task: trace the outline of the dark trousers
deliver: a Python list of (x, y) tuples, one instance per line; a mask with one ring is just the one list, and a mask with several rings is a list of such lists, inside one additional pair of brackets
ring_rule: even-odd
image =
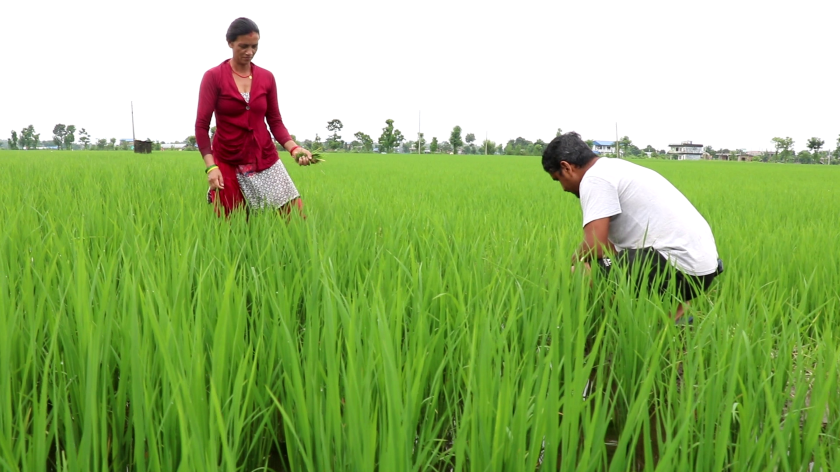
[(673, 285), (682, 302), (686, 302), (707, 291), (715, 277), (724, 271), (722, 261), (718, 258), (718, 267), (716, 271), (710, 274), (699, 276), (688, 275), (677, 269), (658, 251), (651, 247), (637, 249), (628, 249), (623, 251), (613, 260), (607, 258), (599, 259), (598, 264), (604, 273), (608, 274), (615, 271), (614, 265), (620, 267), (631, 279), (636, 281), (636, 288), (638, 292), (645, 285), (649, 290), (663, 294)]

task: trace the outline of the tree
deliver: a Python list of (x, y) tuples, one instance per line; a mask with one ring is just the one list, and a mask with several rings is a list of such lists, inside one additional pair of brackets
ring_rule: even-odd
[(496, 154), (503, 155), (504, 153), (504, 146), (500, 143), (499, 143), (496, 148), (495, 152)]
[(116, 149), (116, 138), (111, 138), (107, 149), (114, 150)]
[(811, 151), (812, 157), (815, 163), (819, 163), (819, 152), (825, 143), (822, 139), (815, 137), (811, 137), (808, 141), (806, 145)]
[(629, 137), (628, 136), (624, 136), (619, 140), (617, 144), (622, 148), (624, 152), (619, 155), (624, 155), (624, 156), (628, 155), (627, 152), (629, 147), (633, 144)]
[(594, 140), (588, 139), (590, 140), (585, 140), (585, 142), (591, 149), (594, 145)]
[(315, 151), (323, 151), (323, 145), (320, 136), (316, 132), (316, 136), (315, 139), (312, 144), (311, 148)]
[(107, 140), (105, 139), (99, 139), (96, 144), (96, 148), (99, 150), (105, 150), (107, 146)]
[(517, 146), (514, 140), (509, 140), (504, 148), (504, 154), (507, 155), (514, 155), (518, 154), (517, 150)]
[[(418, 141), (414, 143), (412, 148), (413, 152), (422, 153), (425, 151), (426, 143), (426, 141), (424, 137), (424, 133), (420, 132), (419, 134), (418, 132)], [(418, 146), (419, 144), (419, 148), (418, 150)]]
[(452, 144), (448, 141), (444, 141), (440, 143), (439, 148), (440, 152), (445, 153), (443, 154), (448, 154), (452, 153), (453, 149)]
[(466, 136), (465, 140), (467, 144), (471, 144), (475, 142), (476, 140), (475, 135), (472, 133), (468, 133)]
[(8, 142), (9, 144), (9, 149), (12, 150), (17, 150), (18, 148), (18, 136), (16, 131), (12, 129), (11, 133), (11, 137)]
[(354, 137), (361, 143), (364, 151), (367, 152), (372, 152), (373, 148), (373, 141), (371, 137), (363, 132), (359, 131), (359, 132), (355, 133)]
[(496, 151), (496, 144), (492, 141), (485, 139), (480, 147), (480, 152), (486, 155), (493, 155)]
[(218, 127), (214, 126), (210, 128), (210, 139), (212, 142), (212, 140), (216, 133), (217, 128)]
[(89, 134), (87, 133), (85, 128), (83, 128), (79, 131), (80, 136), (79, 140), (82, 144), (83, 149), (85, 150), (89, 149), (90, 139)]
[(556, 133), (556, 137), (562, 136), (563, 132), (561, 128), (558, 128)]
[(439, 146), (437, 137), (433, 137), (431, 142), (430, 145), (430, 152), (433, 153), (437, 153), (438, 151)]
[[(835, 162), (840, 162), (840, 136), (839, 134), (836, 143), (836, 147), (834, 152)], [(831, 156), (829, 153), (829, 164), (831, 164)]]
[(75, 136), (76, 128), (73, 124), (67, 126), (65, 135), (64, 140), (64, 148), (68, 150), (72, 150), (72, 146), (75, 141)]
[(813, 162), (816, 156), (815, 156), (810, 152), (806, 150), (803, 150), (798, 153), (796, 160), (801, 163), (804, 164), (809, 164)]
[(460, 126), (455, 126), (452, 131), (450, 137), (449, 143), (451, 146), (453, 154), (458, 154), (458, 150), (462, 147), (464, 143), (461, 137), (461, 132), (462, 130)]
[(327, 143), (329, 148), (333, 150), (340, 148), (342, 145), (341, 136), (337, 133), (342, 130), (343, 126), (342, 122), (338, 119), (334, 119), (329, 121), (327, 125), (327, 129), (333, 133), (328, 139)]
[(791, 153), (794, 143), (793, 139), (789, 137), (784, 138), (774, 137), (772, 140), (777, 151), (780, 160), (786, 161)]
[(392, 152), (399, 144), (403, 142), (405, 138), (399, 130), (394, 128), (394, 120), (390, 119), (386, 119), (386, 126), (382, 129), (383, 131), (378, 141), (380, 147), (380, 151), (388, 153)]
[(56, 124), (53, 130), (54, 138), (53, 136), (53, 141), (56, 145), (58, 149), (63, 149), (64, 145), (64, 138), (66, 134), (66, 126), (63, 124)]
[(19, 141), (21, 149), (33, 149), (37, 146), (40, 139), (40, 135), (35, 133), (33, 125), (29, 125), (20, 132), (20, 136)]
[(72, 149), (72, 145), (75, 141), (75, 135), (76, 129), (74, 125), (65, 126), (64, 124), (56, 124), (53, 130), (53, 141), (59, 149)]
[(543, 151), (546, 147), (546, 143), (540, 139), (538, 139), (533, 145), (530, 150), (529, 154), (532, 155), (542, 155)]

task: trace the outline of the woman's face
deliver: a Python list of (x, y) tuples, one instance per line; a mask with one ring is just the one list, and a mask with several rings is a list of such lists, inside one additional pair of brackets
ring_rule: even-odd
[(233, 60), (239, 64), (246, 65), (250, 63), (256, 53), (258, 48), (259, 34), (254, 32), (247, 35), (239, 35), (235, 41), (228, 43), (233, 52)]

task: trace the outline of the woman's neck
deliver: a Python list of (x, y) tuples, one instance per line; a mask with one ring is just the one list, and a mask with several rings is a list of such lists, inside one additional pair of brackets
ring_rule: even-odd
[(232, 69), (236, 72), (242, 74), (247, 74), (251, 73), (251, 63), (244, 64), (240, 64), (236, 62), (233, 58), (230, 62)]

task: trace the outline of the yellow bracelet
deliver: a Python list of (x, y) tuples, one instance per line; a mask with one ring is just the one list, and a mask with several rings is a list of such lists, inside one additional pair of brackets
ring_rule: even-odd
[(216, 165), (215, 165), (208, 167), (205, 171), (205, 173), (209, 175), (210, 172), (215, 169), (218, 169), (218, 166)]

